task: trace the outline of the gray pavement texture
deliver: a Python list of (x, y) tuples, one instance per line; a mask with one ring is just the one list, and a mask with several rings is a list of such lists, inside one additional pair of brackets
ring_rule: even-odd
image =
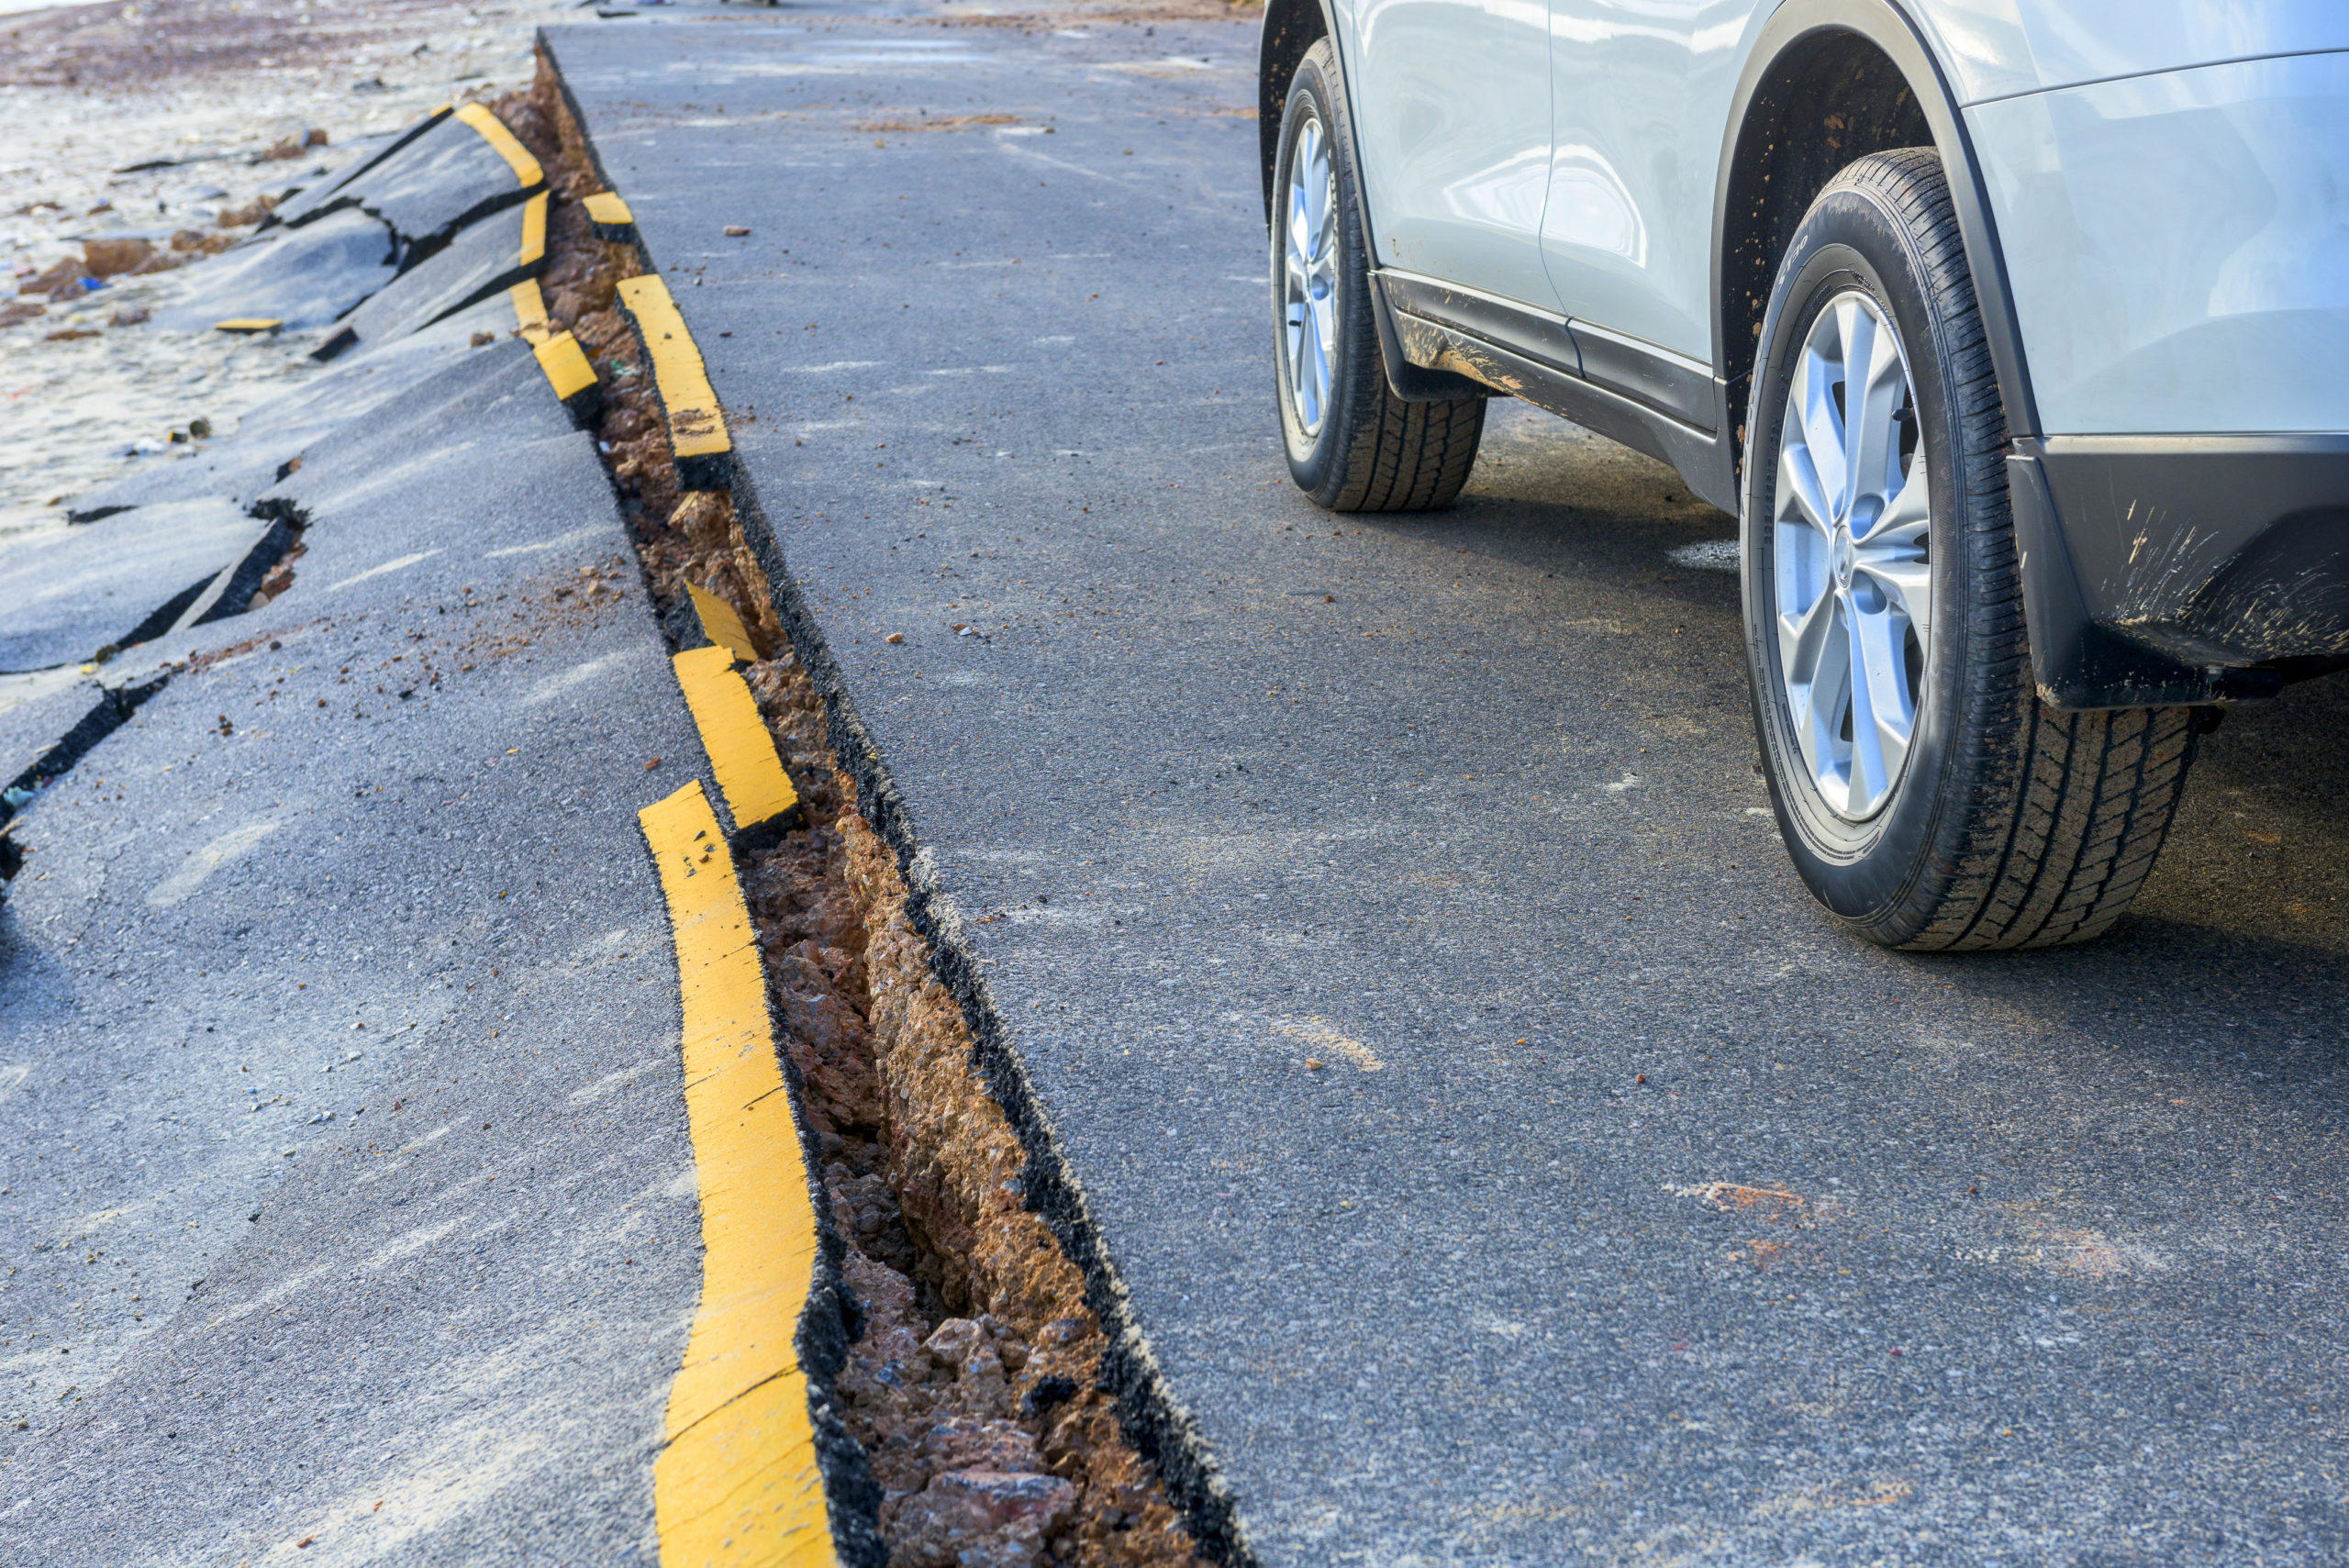
[(153, 316), (159, 325), (174, 331), (204, 331), (228, 318), (277, 319), (287, 331), (320, 328), (341, 317), (396, 276), (399, 249), (395, 233), (380, 220), (353, 208), (338, 211), (298, 229), (264, 231), (222, 255), (216, 269), (202, 269), (192, 287)]
[(1855, 946), (1828, 927), (1775, 842), (1750, 732), (1723, 519), (1645, 460), (1503, 402), (1463, 504), (1441, 517), (1329, 517), (1303, 502), (1282, 469), (1271, 399), (1250, 24), (1086, 19), (1058, 28), (702, 12), (677, 25), (592, 21), (549, 36), (600, 156), (693, 325), (812, 638), (823, 639), (895, 798), (926, 918), (1068, 1170), (1159, 1373), (1148, 1414), (1215, 1468), (1249, 1554), (1264, 1563), (2314, 1564), (2343, 1561), (2344, 971), (2349, 699), (2324, 684), (2236, 716), (2207, 742), (2178, 829), (2134, 916), (2082, 950), (1929, 960)]
[(402, 336), (440, 320), (542, 270), (543, 257), (526, 265), (520, 259), (525, 223), (525, 206), (511, 205), (463, 229), (444, 248), (396, 279), (351, 312), (350, 323), (359, 341), (373, 342)]
[(85, 524), (18, 539), (0, 560), (0, 603), (10, 606), (5, 625), (0, 625), (0, 672), (29, 672), (90, 658), (104, 643), (128, 643), (135, 631), (179, 598), (187, 609), (205, 584), (250, 549), (269, 526), (224, 497), (201, 497), (183, 502), (143, 507)]
[[(653, 1562), (651, 1464), (701, 1280), (695, 1171), (680, 1090), (677, 984), (664, 905), (633, 816), (702, 762), (603, 467), (518, 340), (469, 348), (472, 332), (512, 326), (500, 299), (409, 338), (353, 351), (204, 456), (142, 475), (156, 507), (282, 502), (306, 518), (292, 587), (260, 609), (137, 648), (99, 670), (0, 679), (0, 739), (57, 732), (113, 690), (163, 684), (10, 825), (26, 856), (0, 911), (0, 1561), (13, 1564)], [(134, 538), (144, 505), (74, 533)]]
[(354, 208), (380, 220), (397, 237), (397, 263), (403, 271), (417, 263), (462, 229), (500, 208), (521, 201), (529, 193), (506, 160), (473, 127), (450, 115), (395, 141), (390, 148), (317, 195), (286, 205), (284, 222), (296, 229), (327, 220), (337, 212)]

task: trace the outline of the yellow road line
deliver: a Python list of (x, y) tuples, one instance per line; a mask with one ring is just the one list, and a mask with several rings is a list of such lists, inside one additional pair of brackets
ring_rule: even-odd
[(281, 318), (239, 317), (227, 319), (215, 323), (214, 329), (232, 333), (247, 334), (275, 330), (282, 325)]
[(522, 234), (518, 265), (527, 268), (538, 265), (544, 257), (550, 194), (543, 191), (527, 201), (524, 206)]
[(583, 206), (597, 239), (611, 242), (624, 242), (631, 238), (633, 231), (632, 213), (626, 203), (617, 193), (604, 192), (584, 197)]
[(532, 188), (543, 183), (543, 172), (537, 160), (485, 106), (474, 103), (462, 106), (454, 111), (455, 117), (476, 131), (505, 159), (523, 188)]
[(516, 312), (519, 335), (527, 341), (536, 345), (547, 342), (554, 334), (549, 321), (540, 287), (536, 278), (528, 278), (513, 285), (507, 292)]
[(745, 681), (733, 668), (734, 651), (721, 645), (679, 652), (672, 662), (737, 830), (777, 821), (799, 805), (798, 798)]
[(666, 1445), (654, 1467), (656, 1524), (663, 1568), (749, 1568), (749, 1564), (832, 1565), (836, 1561), (804, 1377), (793, 1340), (813, 1287), (818, 1241), (810, 1184), (773, 1038), (760, 957), (729, 852), (697, 779), (638, 815), (671, 911), (681, 987), (685, 1093), (696, 1160), (705, 1251), (700, 1301), (666, 1412)]
[(666, 415), (679, 484), (687, 490), (722, 487), (730, 474), (731, 446), (726, 424), (699, 352), (665, 284), (658, 275), (649, 274), (621, 281), (618, 286), (620, 304), (633, 324), (651, 362), (655, 389)]
[(533, 344), (533, 354), (557, 396), (571, 414), (575, 426), (584, 428), (591, 425), (600, 406), (601, 386), (593, 366), (573, 335), (566, 330)]
[(729, 650), (743, 662), (756, 662), (760, 654), (732, 604), (688, 581), (688, 592), (703, 631), (710, 642)]

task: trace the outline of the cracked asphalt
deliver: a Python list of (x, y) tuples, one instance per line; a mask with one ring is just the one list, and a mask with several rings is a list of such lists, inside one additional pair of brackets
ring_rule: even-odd
[(1251, 24), (1171, 16), (1018, 26), (933, 12), (741, 16), (711, 8), (555, 28), (548, 36), (602, 159), (703, 346), (758, 504), (908, 817), (915, 874), (1034, 1092), (1156, 1367), (1160, 1402), (1218, 1474), (1250, 1554), (1262, 1562), (2331, 1563), (2349, 1551), (2342, 1422), (2343, 903), (2349, 706), (2338, 683), (2299, 687), (2210, 737), (2161, 869), (2117, 932), (2078, 951), (1952, 958), (1894, 956), (1831, 931), (1783, 861), (1756, 773), (1723, 519), (1658, 467), (1514, 404), (1497, 403), (1469, 492), (1440, 517), (1330, 517), (1302, 502), (1282, 471), (1270, 395)]
[[(165, 684), (13, 824), (26, 861), (0, 900), (0, 1560), (51, 1564), (653, 1560), (651, 1462), (701, 1281), (694, 1163), (680, 1093), (676, 982), (664, 907), (633, 814), (701, 761), (605, 473), (519, 341), (469, 348), (471, 333), (514, 319), (502, 296), (374, 356), (354, 356), (240, 432), (234, 461), (169, 463), (139, 481), (160, 508), (173, 486), (240, 507), (258, 483), (308, 515), (292, 586), (260, 610), (153, 641), (0, 718), (13, 773), (43, 719), (61, 728), (91, 704), (95, 684)], [(87, 524), (89, 541), (150, 508)]]
[[(1835, 934), (1784, 863), (1753, 765), (1725, 519), (1653, 463), (1512, 403), (1497, 403), (1467, 495), (1439, 517), (1331, 517), (1288, 484), (1270, 402), (1251, 22), (1213, 15), (748, 12), (691, 5), (555, 28), (549, 37), (600, 155), (699, 340), (796, 607), (904, 811), (908, 881), (1065, 1171), (1152, 1378), (1146, 1414), (1210, 1474), (1246, 1560), (1263, 1563), (2332, 1564), (2349, 1555), (2342, 1429), (2349, 687), (2306, 684), (2210, 736), (2163, 862), (2131, 917), (2092, 947), (2024, 955), (1893, 956)], [(595, 449), (558, 407), (495, 300), (415, 335), (361, 347), (224, 440), (80, 500), (128, 508), (0, 563), (10, 602), (50, 606), (1, 632), (0, 777), (14, 777), (109, 696), (162, 684), (10, 825), (23, 851), (0, 921), (0, 1561), (91, 1564), (652, 1560), (651, 1464), (701, 1276), (666, 917), (632, 815), (702, 761)], [(253, 612), (172, 633), (95, 669), (48, 662), (243, 547), (263, 498), (306, 516), (290, 589)]]

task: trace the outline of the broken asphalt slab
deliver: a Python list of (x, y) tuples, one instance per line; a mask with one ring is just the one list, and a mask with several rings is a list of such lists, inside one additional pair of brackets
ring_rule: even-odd
[(101, 648), (160, 636), (184, 616), (204, 613), (197, 601), (261, 543), (273, 526), (225, 498), (209, 497), (130, 509), (96, 521), (21, 535), (0, 556), (0, 602), (11, 606), (0, 632), (0, 673), (26, 672), (92, 660)]
[(2310, 685), (2212, 735), (2162, 870), (2118, 933), (2081, 951), (1924, 961), (1855, 945), (1831, 930), (1785, 864), (1753, 766), (1733, 579), (1672, 558), (1731, 531), (1662, 468), (1501, 402), (1467, 495), (1440, 517), (1330, 517), (1304, 504), (1284, 473), (1271, 398), (1252, 25), (1088, 18), (1058, 33), (798, 16), (568, 27), (548, 35), (600, 157), (699, 342), (736, 430), (739, 506), (772, 530), (767, 562), (811, 665), (832, 675), (839, 734), (1037, 1162), (1036, 1185), (1129, 1341), (1130, 1404), (1209, 1533), (1228, 1523), (1240, 1560), (1285, 1564), (1605, 1561), (2329, 1563), (2349, 1548), (2339, 1495), (2344, 1118), (2348, 712), (2338, 686)]
[[(147, 700), (28, 799), (8, 829), (23, 858), (0, 903), (0, 1220), (12, 1266), (0, 1334), (1, 1561), (53, 1563), (243, 1562), (300, 1551), (303, 1562), (472, 1562), (529, 1548), (570, 1562), (653, 1562), (652, 1461), (700, 1284), (696, 1169), (680, 1093), (678, 994), (666, 912), (634, 813), (688, 777), (701, 757), (593, 439), (576, 431), (523, 342), (470, 348), (471, 311), (321, 371), (203, 456), (157, 469), (179, 492), (72, 530), (95, 539), (175, 506), (240, 517), (258, 502), (306, 521), (291, 587), (248, 614), (161, 634), (99, 672)], [(110, 695), (78, 671), (0, 680), (0, 738), (69, 728)]]

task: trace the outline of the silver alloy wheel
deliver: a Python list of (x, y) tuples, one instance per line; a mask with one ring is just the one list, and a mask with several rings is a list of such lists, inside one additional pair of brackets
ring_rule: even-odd
[(1910, 378), (1896, 331), (1872, 297), (1854, 290), (1833, 296), (1812, 321), (1791, 380), (1782, 423), (1773, 514), (1772, 552), (1780, 686), (1811, 779), (1825, 805), (1847, 821), (1864, 821), (1883, 807), (1898, 782), (1918, 721), (1918, 695), (1932, 637), (1931, 498)]
[(1323, 122), (1308, 112), (1299, 127), (1289, 160), (1283, 248), (1283, 365), (1296, 417), (1306, 437), (1317, 436), (1329, 407), (1337, 341), (1338, 205), (1334, 170)]

